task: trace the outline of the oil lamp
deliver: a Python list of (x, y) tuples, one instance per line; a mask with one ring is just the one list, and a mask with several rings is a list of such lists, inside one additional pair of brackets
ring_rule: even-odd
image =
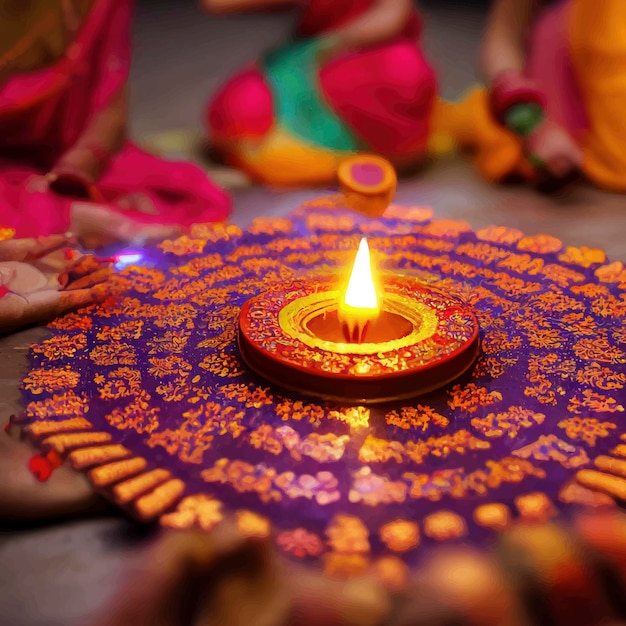
[(382, 216), (394, 197), (397, 187), (397, 175), (392, 165), (387, 160), (375, 155), (359, 154), (343, 160), (338, 169), (338, 181), (345, 206), (351, 209), (373, 218)]
[(469, 369), (480, 352), (478, 322), (471, 308), (454, 296), (422, 283), (414, 277), (397, 274), (377, 274), (373, 271), (367, 240), (361, 239), (347, 286), (339, 278), (311, 277), (277, 285), (245, 302), (240, 314), (239, 345), (241, 356), (252, 371), (269, 381), (284, 388), (334, 401), (368, 404), (411, 398), (431, 391), (451, 382)]
[[(346, 285), (339, 278), (311, 277), (274, 286), (245, 303), (240, 313), (239, 344), (241, 356), (252, 371), (274, 384), (302, 393), (336, 401), (364, 404), (406, 399), (426, 393), (452, 382), (470, 368), (480, 351), (478, 322), (471, 308), (455, 296), (420, 282), (415, 277), (398, 274), (378, 274), (373, 267), (367, 240), (362, 238)], [(357, 155), (344, 161), (338, 169), (339, 184), (345, 205), (369, 217), (378, 217), (383, 214), (395, 194), (397, 179), (392, 165), (378, 156)]]

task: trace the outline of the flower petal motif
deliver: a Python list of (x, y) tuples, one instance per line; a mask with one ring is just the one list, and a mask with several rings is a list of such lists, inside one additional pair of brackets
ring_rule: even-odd
[(313, 533), (309, 532), (302, 528), (289, 531), (284, 531), (277, 537), (277, 543), (281, 548), (297, 557), (302, 558), (310, 556), (319, 556), (324, 550), (324, 546), (320, 537)]
[(506, 227), (494, 226), (490, 226), (476, 231), (476, 235), (479, 240), (501, 244), (513, 244), (520, 240), (523, 236), (523, 233), (519, 230)]
[(518, 249), (521, 250), (543, 254), (555, 253), (561, 250), (563, 246), (560, 240), (550, 235), (540, 234), (541, 235), (527, 236), (517, 242)]
[(603, 264), (606, 260), (606, 255), (604, 251), (599, 249), (594, 249), (584, 246), (579, 248), (573, 247), (567, 247), (565, 251), (559, 255), (559, 260), (563, 262), (578, 265), (587, 268), (597, 264)]
[(595, 271), (595, 274), (602, 283), (622, 283), (626, 282), (626, 268), (622, 262), (616, 261), (615, 262), (602, 266)]

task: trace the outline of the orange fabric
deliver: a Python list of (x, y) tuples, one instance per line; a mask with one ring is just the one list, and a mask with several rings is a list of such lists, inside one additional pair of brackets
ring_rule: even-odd
[(622, 0), (570, 0), (571, 6), (569, 15), (570, 55), (585, 105), (589, 128), (583, 139), (584, 161), (583, 168), (589, 179), (608, 190), (626, 192), (626, 2)]
[(254, 145), (250, 142), (242, 142), (227, 150), (227, 159), (230, 165), (240, 168), (252, 179), (271, 186), (284, 187), (331, 184), (336, 180), (337, 170), (342, 160), (352, 155), (308, 144), (276, 126), (259, 143)]
[(458, 103), (449, 103), (441, 100), (437, 102), (431, 122), (432, 135), (430, 145), (431, 151), (437, 151), (437, 146), (450, 145), (470, 153), (479, 172), (486, 179), (492, 182), (497, 182), (512, 174), (516, 174), (530, 179), (533, 175), (533, 170), (523, 156), (521, 140), (497, 123), (491, 114), (486, 90), (477, 87)]

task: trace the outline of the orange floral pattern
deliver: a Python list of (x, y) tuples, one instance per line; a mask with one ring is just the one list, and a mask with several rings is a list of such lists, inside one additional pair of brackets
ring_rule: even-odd
[[(339, 210), (337, 200), (312, 202), (289, 219), (257, 219), (245, 234), (235, 225), (195, 225), (189, 234), (142, 251), (142, 260), (115, 276), (125, 293), (53, 322), (51, 334), (32, 348), (32, 367), (22, 382), (27, 409), (17, 419), (33, 437), (87, 471), (115, 462), (117, 489), (102, 489), (141, 517), (159, 517), (166, 527), (211, 529), (233, 514), (242, 532), (259, 537), (272, 533), (280, 549), (291, 558), (322, 562), (326, 573), (343, 577), (375, 571), (397, 586), (430, 543), (461, 538), (480, 542), (505, 528), (514, 516), (542, 519), (584, 503), (606, 503), (607, 497), (575, 483), (575, 476), (604, 454), (626, 454), (623, 420), (626, 379), (626, 276), (623, 264), (609, 262), (602, 251), (564, 247), (552, 236), (525, 236), (512, 228), (492, 227), (472, 233), (467, 223), (433, 219), (430, 208), (391, 206), (383, 218), (372, 220)], [(406, 273), (461, 298), (474, 308), (481, 328), (482, 353), (472, 370), (443, 388), (419, 399), (382, 406), (353, 406), (307, 399), (251, 375), (237, 350), (238, 316), (247, 298), (266, 290), (279, 299), (286, 285), (316, 275), (328, 277), (349, 264), (361, 234), (367, 233), (376, 263), (389, 272)], [(333, 362), (306, 345), (294, 357), (343, 367), (351, 361), (341, 354)], [(392, 371), (401, 361), (380, 364)], [(268, 349), (283, 350), (268, 337)]]
[(287, 552), (297, 557), (302, 558), (309, 556), (319, 556), (324, 550), (324, 544), (318, 535), (309, 532), (301, 528), (290, 531), (284, 531), (278, 536), (277, 541), (278, 546)]

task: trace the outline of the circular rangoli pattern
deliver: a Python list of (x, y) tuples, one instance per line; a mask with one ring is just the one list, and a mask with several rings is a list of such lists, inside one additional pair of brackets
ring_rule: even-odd
[[(557, 239), (493, 227), (473, 233), (467, 224), (433, 219), (427, 209), (390, 207), (384, 219), (371, 221), (324, 206), (307, 206), (288, 219), (258, 220), (243, 234), (237, 227), (196, 227), (191, 234), (147, 251), (140, 264), (124, 269), (114, 278), (123, 295), (54, 322), (51, 336), (32, 348), (32, 368), (23, 381), (26, 410), (18, 419), (39, 446), (56, 450), (106, 495), (144, 520), (159, 518), (165, 526), (211, 528), (232, 514), (245, 532), (274, 532), (279, 550), (292, 557), (321, 564), (330, 575), (351, 575), (373, 567), (398, 581), (430, 545), (444, 541), (487, 542), (516, 516), (543, 520), (578, 506), (611, 506), (614, 497), (626, 498), (626, 430), (623, 423), (626, 400), (626, 269), (597, 250), (564, 248)], [(275, 284), (349, 265), (362, 232), (387, 269), (409, 274), (462, 298), (474, 308), (480, 321), (483, 353), (471, 372), (450, 386), (414, 402), (379, 408), (325, 404), (295, 396), (255, 379), (240, 362), (236, 337), (239, 310), (245, 301)]]

